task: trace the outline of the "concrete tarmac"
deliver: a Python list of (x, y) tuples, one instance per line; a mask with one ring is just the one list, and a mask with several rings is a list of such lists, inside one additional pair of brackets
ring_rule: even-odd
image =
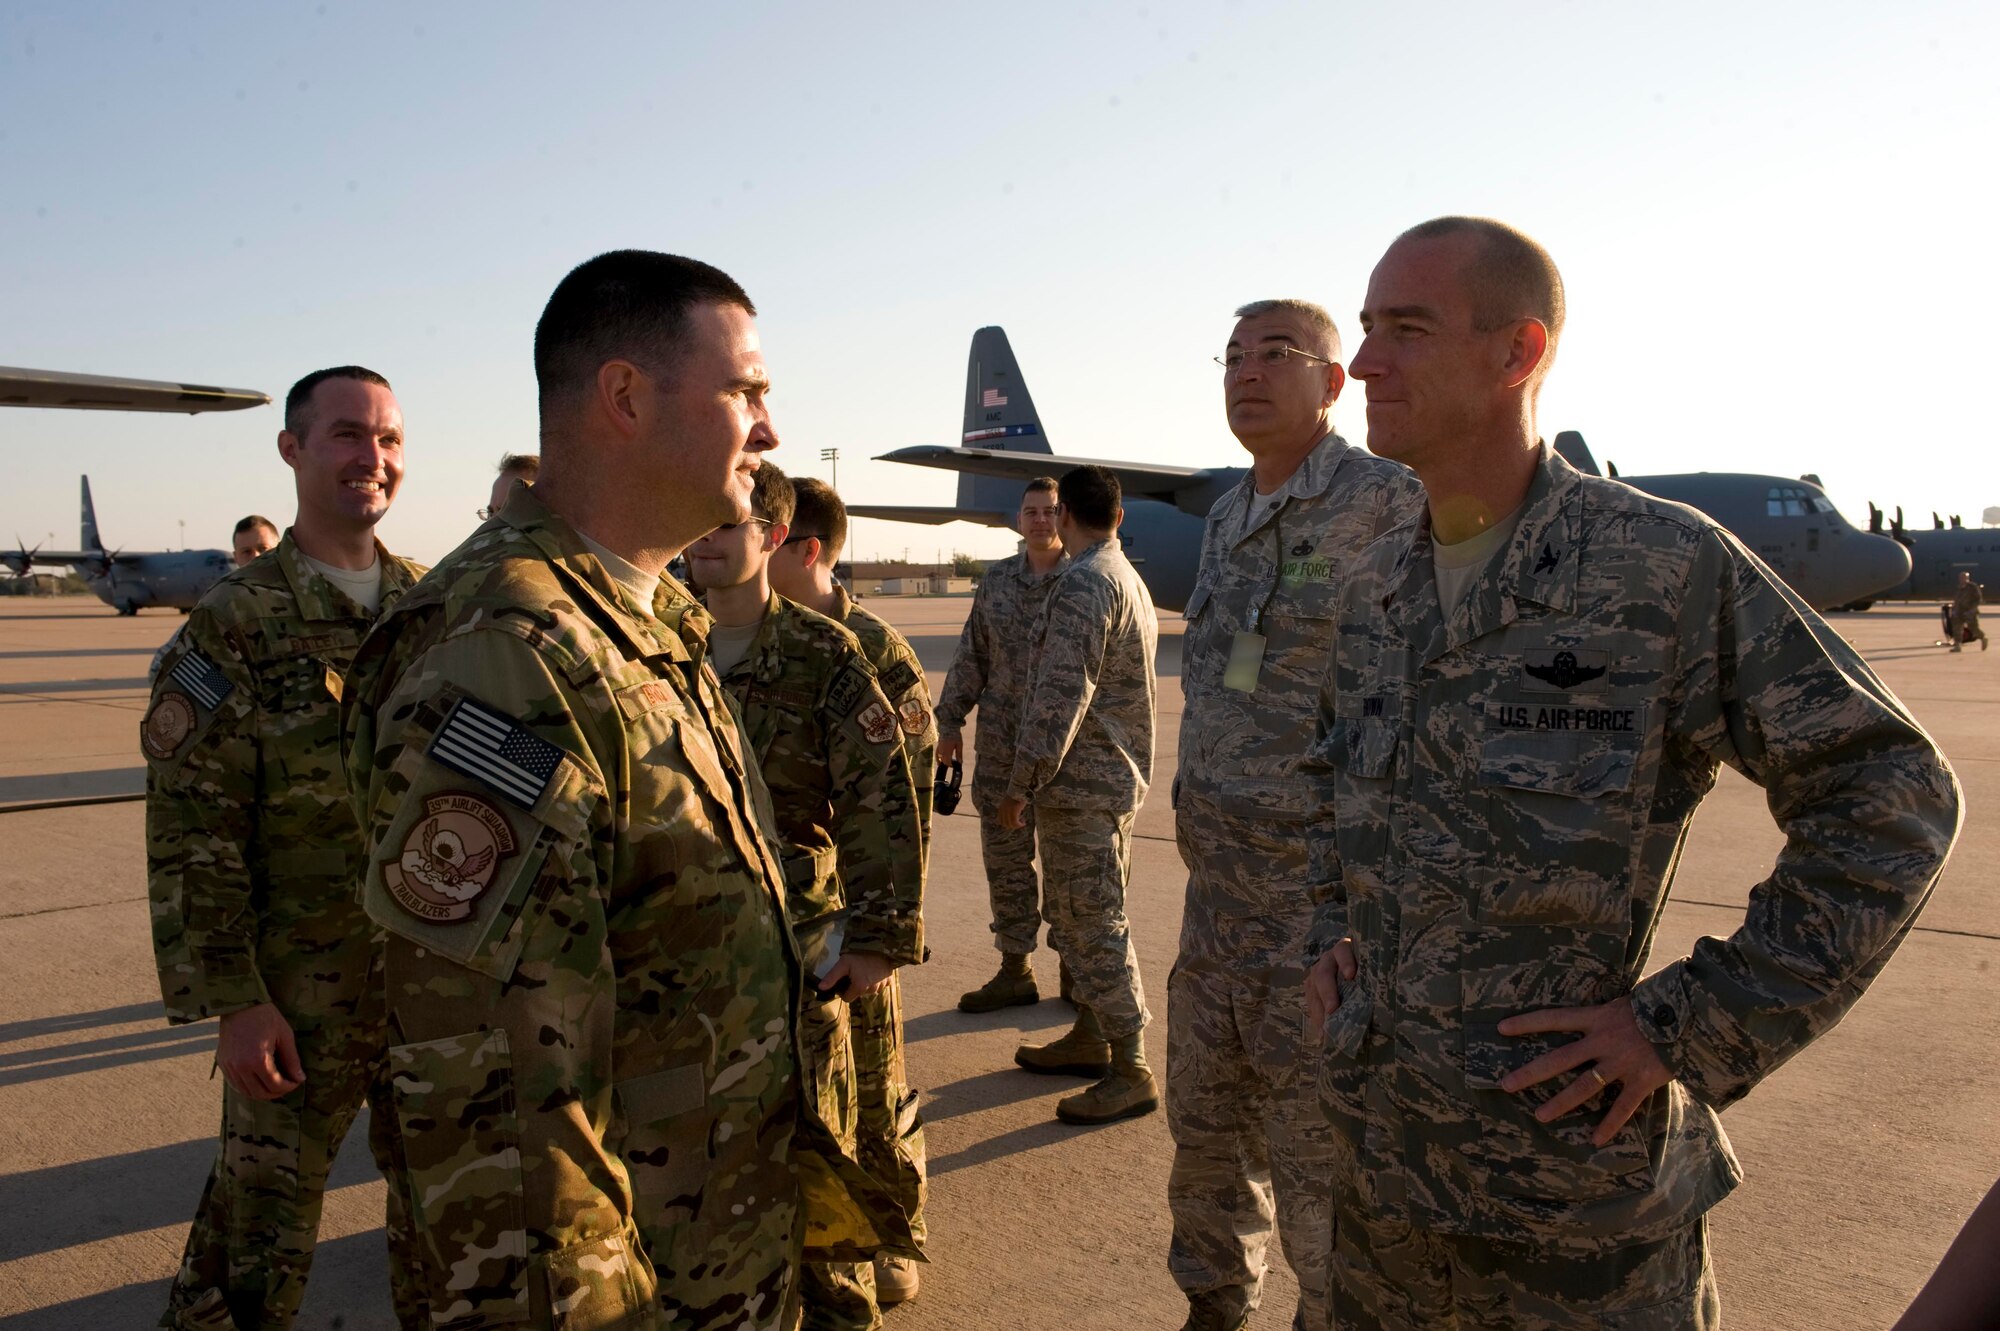
[[(146, 1327), (157, 1318), (215, 1142), (220, 1082), (209, 1077), (214, 1023), (168, 1028), (157, 999), (145, 900), (141, 760), (136, 743), (149, 654), (181, 620), (167, 613), (121, 619), (90, 599), (0, 600), (0, 1331)], [(1967, 791), (1966, 834), (1918, 928), (1849, 1019), (1723, 1116), (1748, 1179), (1710, 1218), (1727, 1325), (1740, 1328), (1888, 1327), (2000, 1170), (2000, 1046), (1990, 1031), (2000, 992), (2000, 899), (1991, 811), (2000, 795), (2000, 653), (1950, 655), (1938, 646), (1934, 608), (1884, 608), (1834, 619), (1945, 746)], [(1083, 1330), (1179, 1326), (1185, 1306), (1165, 1269), (1169, 1143), (1162, 1114), (1088, 1131), (1058, 1125), (1053, 1101), (1079, 1084), (1016, 1070), (1013, 1047), (1060, 1032), (1071, 1010), (1057, 1001), (975, 1018), (955, 1012), (956, 996), (984, 980), (996, 962), (970, 804), (938, 825), (927, 914), (934, 961), (905, 975), (911, 1074), (924, 1093), (931, 1164), (930, 1257), (920, 1298), (888, 1316), (889, 1331), (1062, 1326)], [(1727, 771), (1697, 818), (1651, 964), (1683, 956), (1698, 935), (1730, 933), (1781, 844), (1756, 787)], [(1179, 619), (1169, 616), (1161, 635), (1161, 742), (1155, 795), (1139, 816), (1130, 909), (1150, 1005), (1149, 1055), (1163, 1067), (1165, 982), (1175, 951), (1184, 881), (1167, 800), (1179, 714)], [(357, 1129), (336, 1168), (302, 1328), (390, 1329), (381, 1228), (383, 1191)], [(869, 600), (909, 635), (939, 686), (968, 600)], [(1288, 1326), (1295, 1289), (1275, 1249), (1258, 1331)], [(1037, 957), (1052, 994), (1054, 961)]]

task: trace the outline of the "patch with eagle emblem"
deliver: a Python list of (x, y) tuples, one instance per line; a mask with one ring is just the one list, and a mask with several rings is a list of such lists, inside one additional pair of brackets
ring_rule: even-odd
[(448, 791), (426, 796), (423, 814), (408, 831), (397, 859), (382, 866), (384, 884), (395, 901), (412, 915), (431, 923), (452, 923), (471, 918), (476, 901), (494, 884), (499, 866), (516, 848), (515, 838), (504, 816), (486, 797), (468, 792)]

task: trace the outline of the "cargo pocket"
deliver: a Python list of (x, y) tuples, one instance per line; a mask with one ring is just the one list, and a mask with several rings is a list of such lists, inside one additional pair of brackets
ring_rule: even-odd
[(635, 1211), (654, 1251), (694, 1251), (689, 1245), (712, 1160), (710, 1137), (714, 1116), (709, 1107), (707, 1075), (703, 1064), (692, 1064), (635, 1077), (614, 1086), (614, 1107), (622, 1128), (620, 1154), (628, 1171), (635, 1198)]
[(648, 1324), (638, 1316), (653, 1305), (656, 1281), (636, 1236), (629, 1231), (575, 1244), (556, 1252), (547, 1259), (547, 1277), (552, 1331), (620, 1331), (624, 1328)]
[(896, 1199), (912, 1222), (915, 1236), (920, 1242), (924, 1236), (921, 1221), (922, 1211), (927, 1194), (927, 1149), (918, 1091), (908, 1090), (898, 1106), (896, 1118), (895, 1161), (897, 1177), (891, 1181)]
[(423, 1253), (427, 1293), (436, 1323), (498, 1327), (529, 1320), (528, 1261), (523, 1205), (520, 1132), (506, 1031), (496, 1029), (389, 1048), (395, 1109), (409, 1176), (412, 1218)]
[(1505, 1075), (1578, 1038), (1570, 1033), (1548, 1033), (1511, 1037), (1498, 1033), (1498, 1019), (1480, 1020), (1468, 1014), (1464, 1035), (1464, 1072), (1466, 1084), (1482, 1112), (1483, 1128), (1475, 1149), (1488, 1187), (1495, 1193), (1558, 1202), (1580, 1202), (1628, 1196), (1651, 1188), (1654, 1174), (1648, 1144), (1651, 1109), (1661, 1101), (1659, 1093), (1619, 1129), (1608, 1146), (1596, 1147), (1591, 1138), (1618, 1091), (1609, 1088), (1550, 1123), (1541, 1123), (1533, 1113), (1576, 1078), (1590, 1076), (1582, 1066), (1514, 1094), (1499, 1089)]

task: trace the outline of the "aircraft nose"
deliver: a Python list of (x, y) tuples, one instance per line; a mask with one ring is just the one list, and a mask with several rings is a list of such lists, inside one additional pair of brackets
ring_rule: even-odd
[(1892, 538), (1865, 533), (1857, 533), (1855, 569), (1856, 591), (1850, 599), (1857, 600), (1878, 595), (1895, 587), (1910, 577), (1913, 566), (1910, 551)]

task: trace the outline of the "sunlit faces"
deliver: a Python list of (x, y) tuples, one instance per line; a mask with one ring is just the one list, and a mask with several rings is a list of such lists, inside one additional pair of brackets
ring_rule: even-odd
[(239, 568), (244, 567), (276, 546), (278, 542), (278, 534), (271, 528), (258, 524), (234, 534), (231, 557), (233, 565)]
[(329, 522), (372, 528), (388, 511), (402, 480), (404, 465), (403, 419), (394, 393), (380, 385), (347, 378), (331, 378), (317, 384), (309, 401), (303, 440), (284, 430), (279, 438), (281, 456), (295, 470), (300, 507)]
[[(1225, 408), (1231, 432), (1255, 455), (1262, 447), (1294, 447), (1323, 433), (1325, 419), (1345, 380), (1340, 367), (1294, 353), (1271, 365), (1252, 353), (1224, 373)], [(1231, 335), (1224, 355), (1288, 346), (1323, 357), (1333, 354), (1318, 345), (1318, 336), (1301, 313), (1280, 309), (1240, 319)]]
[(1031, 490), (1024, 495), (1017, 516), (1017, 529), (1030, 548), (1041, 550), (1052, 549), (1059, 544), (1057, 525), (1059, 506), (1056, 493), (1046, 490)]
[[(770, 383), (753, 317), (739, 305), (705, 304), (690, 311), (687, 337), (670, 373), (657, 387), (664, 409), (657, 418), (654, 441), (672, 461), (675, 487), (704, 508), (713, 501), (712, 516), (717, 524), (746, 519), (760, 454), (779, 445), (766, 404)], [(702, 575), (703, 585), (720, 585)]]
[(1369, 451), (1420, 469), (1441, 453), (1483, 438), (1488, 422), (1519, 405), (1507, 371), (1511, 327), (1483, 333), (1474, 330), (1474, 307), (1464, 276), (1482, 241), (1474, 235), (1452, 235), (1434, 239), (1399, 241), (1385, 254), (1372, 273), (1360, 322), (1364, 337), (1348, 368), (1366, 387)]
[(763, 573), (785, 536), (786, 527), (755, 517), (716, 528), (692, 544), (685, 553), (694, 578), (704, 589), (719, 590), (743, 586)]

